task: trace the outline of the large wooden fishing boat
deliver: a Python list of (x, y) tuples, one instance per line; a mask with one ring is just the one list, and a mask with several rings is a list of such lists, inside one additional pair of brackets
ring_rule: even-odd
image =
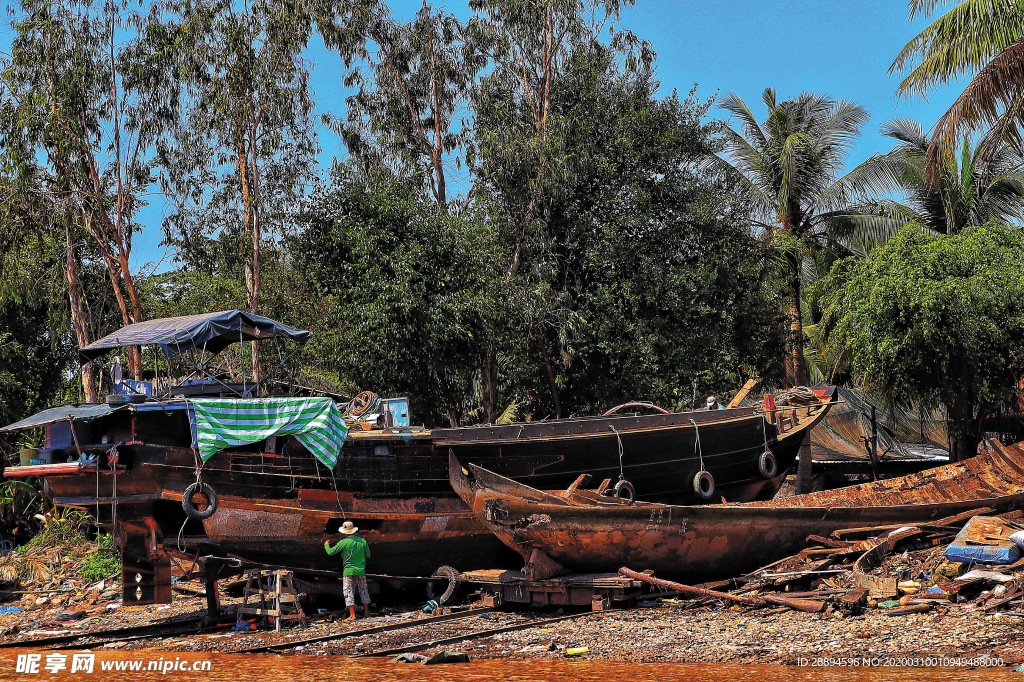
[(463, 467), (455, 457), (450, 458), (451, 485), (496, 536), (524, 557), (526, 577), (539, 579), (571, 572), (611, 572), (625, 566), (691, 582), (733, 576), (790, 555), (804, 547), (809, 534), (825, 536), (837, 529), (925, 523), (983, 507), (1004, 512), (1024, 506), (1024, 442), (1006, 448), (993, 440), (986, 452), (966, 461), (899, 478), (772, 501), (710, 506), (680, 506), (641, 502), (631, 504), (582, 488), (582, 478), (563, 491), (539, 491), (470, 463)]
[[(333, 397), (255, 397), (267, 380), (254, 384), (208, 370), (204, 357), (248, 340), (304, 343), (310, 334), (243, 311), (149, 321), (125, 328), (81, 350), (87, 360), (116, 349), (140, 344), (161, 349), (166, 359), (188, 364), (188, 382), (168, 367), (153, 396), (114, 396), (105, 404), (71, 405), (44, 411), (0, 431), (46, 428), (46, 442), (37, 460), (5, 468), (5, 477), (41, 476), (56, 505), (86, 509), (117, 534), (123, 552), (126, 598), (141, 602), (170, 598), (167, 546), (300, 568), (337, 568), (322, 548), (345, 520), (353, 520), (373, 547), (372, 572), (393, 575), (427, 575), (444, 563), (462, 570), (515, 566), (519, 558), (493, 536), (449, 485), (448, 457), (451, 451), (524, 483), (541, 487), (566, 487), (583, 471), (598, 472), (615, 481), (607, 491), (624, 496), (703, 503), (768, 498), (776, 492), (795, 458), (806, 432), (824, 416), (835, 397), (830, 387), (805, 393), (805, 403), (764, 415), (750, 408), (653, 415), (622, 414), (505, 426), (430, 430), (410, 424), (407, 400), (385, 401), (372, 408), (355, 400), (342, 411)], [(313, 413), (331, 429), (295, 426)], [(248, 432), (240, 433), (235, 421), (246, 421)]]

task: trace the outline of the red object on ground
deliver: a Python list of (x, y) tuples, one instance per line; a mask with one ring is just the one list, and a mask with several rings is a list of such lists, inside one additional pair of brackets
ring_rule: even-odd
[(765, 410), (775, 410), (775, 404), (774, 395), (770, 394), (766, 394), (764, 397)]

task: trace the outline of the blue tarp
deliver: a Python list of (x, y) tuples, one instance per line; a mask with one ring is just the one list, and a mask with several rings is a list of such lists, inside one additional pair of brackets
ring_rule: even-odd
[[(996, 518), (979, 516), (971, 519), (958, 534), (955, 540), (946, 549), (945, 556), (947, 560), (962, 563), (1009, 564), (1015, 562), (1021, 557), (1021, 550), (1009, 537), (1013, 530), (1003, 520)], [(996, 538), (1007, 538), (1002, 541)]]

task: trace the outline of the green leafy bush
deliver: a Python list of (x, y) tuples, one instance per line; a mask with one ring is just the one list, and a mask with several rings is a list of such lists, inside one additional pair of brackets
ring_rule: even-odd
[(121, 572), (121, 563), (119, 553), (114, 545), (112, 535), (101, 535), (98, 539), (98, 547), (83, 564), (79, 572), (80, 579), (86, 583), (96, 582)]

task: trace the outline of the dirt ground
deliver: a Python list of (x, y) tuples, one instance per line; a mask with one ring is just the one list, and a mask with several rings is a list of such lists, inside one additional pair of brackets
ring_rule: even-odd
[[(891, 617), (881, 610), (867, 610), (861, 615), (809, 614), (780, 609), (744, 610), (717, 604), (693, 609), (694, 602), (666, 599), (646, 602), (636, 608), (594, 613), (579, 610), (566, 612), (553, 609), (510, 609), (483, 613), (475, 617), (390, 632), (342, 638), (283, 650), (283, 655), (361, 655), (495, 628), (538, 623), (521, 630), (472, 639), (443, 648), (468, 653), (472, 659), (492, 658), (525, 659), (579, 658), (588, 660), (796, 664), (802, 659), (923, 659), (941, 657), (992, 661), (1015, 667), (1024, 661), (1024, 618), (1005, 613), (986, 614), (970, 604), (939, 606), (930, 613)], [(173, 624), (205, 615), (205, 597), (179, 593), (171, 605), (121, 606), (115, 601), (86, 606), (87, 616), (71, 621), (58, 621), (74, 604), (59, 607), (61, 593), (55, 593), (46, 604), (34, 605), (46, 595), (31, 595), (31, 605), (25, 612), (0, 616), (0, 644), (80, 633), (79, 644), (88, 644), (89, 632), (156, 623)], [(425, 617), (421, 610), (409, 609), (377, 614), (350, 625), (320, 616), (306, 627), (293, 626), (280, 633), (264, 630), (236, 632), (229, 625), (201, 634), (150, 637), (128, 642), (97, 642), (94, 649), (224, 652), (405, 622)], [(225, 597), (221, 603), (227, 613), (240, 599)], [(540, 622), (576, 613), (581, 617), (550, 623)], [(429, 655), (438, 649), (418, 652)]]

